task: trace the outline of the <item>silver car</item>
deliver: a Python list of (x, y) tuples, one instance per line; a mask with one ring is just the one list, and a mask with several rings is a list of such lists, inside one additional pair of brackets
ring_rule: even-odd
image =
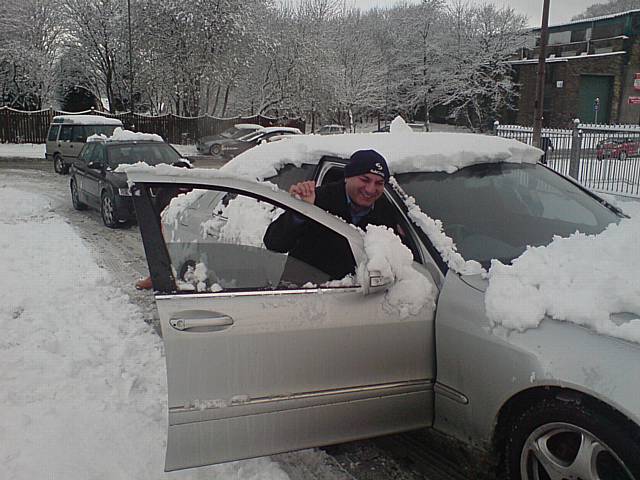
[[(492, 472), (510, 479), (640, 479), (640, 346), (547, 318), (536, 330), (497, 335), (485, 313), (484, 297), (488, 282), (480, 275), (454, 273), (429, 237), (411, 219), (406, 206), (410, 195), (428, 216), (442, 220), (444, 232), (455, 241), (462, 256), (486, 266), (495, 257), (508, 264), (529, 246), (547, 245), (554, 235), (567, 236), (576, 231), (596, 234), (623, 217), (620, 212), (580, 186), (538, 163), (478, 163), (452, 173), (426, 172), (397, 173), (384, 198), (394, 206), (417, 272), (435, 295), (411, 313), (394, 308), (387, 295), (394, 287), (394, 280), (369, 266), (362, 233), (333, 215), (290, 196), (285, 190), (294, 182), (311, 178), (320, 183), (341, 179), (345, 160), (334, 155), (310, 160), (309, 154), (304, 163), (284, 162), (269, 184), (245, 180), (224, 172), (130, 170), (128, 174), (154, 287), (166, 352), (169, 418), (166, 470), (175, 470), (429, 427), (464, 442)], [(283, 278), (286, 255), (266, 250), (260, 234), (283, 210), (291, 210), (345, 238), (353, 254), (357, 275), (338, 281), (323, 277), (310, 266), (299, 265), (314, 280), (302, 285)], [(174, 183), (193, 189), (192, 194), (174, 200), (161, 225), (153, 209), (151, 189)]]

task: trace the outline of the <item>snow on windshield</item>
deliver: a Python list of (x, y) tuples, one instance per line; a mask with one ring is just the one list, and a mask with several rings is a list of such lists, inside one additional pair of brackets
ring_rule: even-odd
[(488, 274), (489, 286), (486, 292), (485, 303), (487, 315), (493, 324), (520, 331), (537, 327), (546, 316), (584, 326), (602, 334), (640, 343), (640, 282), (637, 277), (640, 270), (640, 205), (628, 203), (623, 208), (631, 217), (609, 227), (599, 235), (587, 235), (577, 232), (568, 238), (555, 237), (548, 246), (529, 248), (509, 266), (494, 259)]

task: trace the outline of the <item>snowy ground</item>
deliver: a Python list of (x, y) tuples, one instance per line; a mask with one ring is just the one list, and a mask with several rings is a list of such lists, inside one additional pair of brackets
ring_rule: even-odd
[(143, 320), (141, 313), (115, 283), (108, 271), (98, 266), (90, 251), (71, 226), (52, 210), (51, 202), (44, 196), (15, 188), (6, 176), (0, 175), (0, 201), (3, 206), (0, 216), (0, 263), (6, 270), (0, 281), (4, 301), (0, 305), (0, 325), (5, 333), (0, 340), (0, 406), (0, 478), (13, 479), (53, 478), (75, 479), (112, 478), (284, 479), (289, 477), (275, 462), (265, 458), (170, 474), (163, 474), (163, 460), (166, 437), (166, 375), (161, 340)]

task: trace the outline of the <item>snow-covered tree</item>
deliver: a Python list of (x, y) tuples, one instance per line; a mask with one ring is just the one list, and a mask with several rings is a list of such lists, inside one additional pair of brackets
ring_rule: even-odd
[(0, 66), (0, 82), (1, 100), (12, 106), (25, 109), (39, 109), (51, 102), (57, 78), (56, 71), (56, 62), (59, 55), (62, 42), (62, 27), (60, 17), (59, 0), (5, 0), (3, 7), (0, 11)]
[(594, 4), (586, 9), (585, 11), (573, 17), (572, 20), (577, 20), (623, 12), (631, 10), (640, 9), (640, 0), (610, 0), (605, 3)]

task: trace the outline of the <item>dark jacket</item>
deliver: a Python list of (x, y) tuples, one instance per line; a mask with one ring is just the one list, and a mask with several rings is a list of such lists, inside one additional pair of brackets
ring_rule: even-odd
[[(309, 281), (317, 283), (331, 279), (339, 279), (355, 271), (355, 262), (346, 239), (338, 234), (315, 222), (305, 220), (288, 210), (269, 225), (264, 237), (265, 246), (270, 250), (290, 254), (283, 278), (299, 285)], [(344, 181), (319, 186), (316, 190), (315, 205), (352, 223), (350, 211), (347, 201)], [(356, 225), (364, 230), (368, 224), (385, 225), (395, 229), (398, 223), (395, 211), (383, 195), (375, 204), (373, 209)], [(308, 267), (309, 265), (323, 273), (314, 276)], [(307, 264), (301, 266), (295, 259)]]

